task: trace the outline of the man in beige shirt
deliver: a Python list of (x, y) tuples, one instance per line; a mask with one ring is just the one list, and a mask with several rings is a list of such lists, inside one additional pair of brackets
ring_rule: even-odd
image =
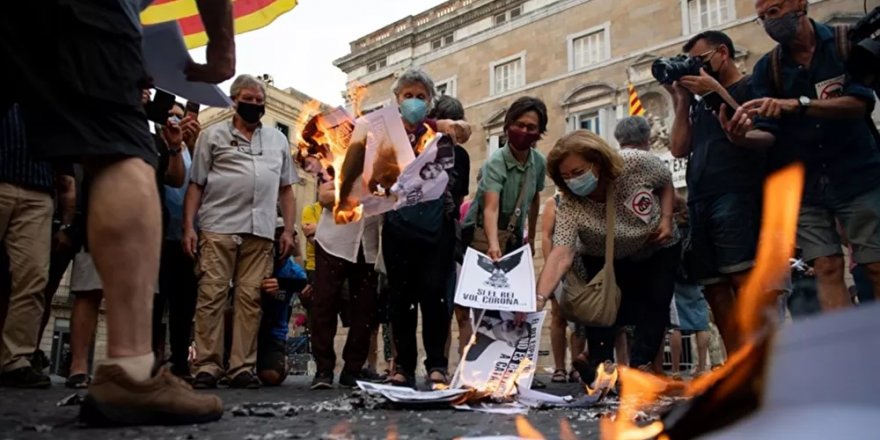
[[(193, 159), (190, 184), (185, 198), (183, 246), (187, 254), (198, 257), (199, 290), (195, 326), (195, 338), (199, 351), (194, 367), (197, 372), (193, 386), (200, 389), (215, 388), (218, 380), (224, 373), (230, 378), (230, 386), (238, 388), (257, 388), (261, 385), (253, 372), (256, 359), (257, 331), (260, 319), (260, 283), (271, 274), (276, 211), (276, 202), (280, 204), (285, 227), (280, 239), (281, 254), (290, 255), (294, 247), (295, 202), (292, 186), (299, 179), (292, 166), (288, 139), (278, 130), (262, 126), (260, 120), (265, 110), (265, 89), (263, 83), (249, 75), (240, 75), (231, 85), (231, 95), (235, 104), (236, 113), (231, 121), (217, 124), (203, 131), (197, 143)], [(223, 311), (227, 300), (230, 283), (235, 287), (233, 336), (228, 372), (223, 369)], [(197, 212), (199, 232), (197, 236), (194, 220)]]

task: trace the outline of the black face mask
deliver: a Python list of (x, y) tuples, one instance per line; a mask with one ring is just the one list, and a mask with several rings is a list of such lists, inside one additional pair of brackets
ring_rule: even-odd
[(703, 68), (706, 73), (712, 77), (717, 81), (720, 81), (720, 70), (716, 70), (712, 67), (711, 63), (711, 59), (718, 53), (714, 52), (703, 62)]
[(259, 123), (261, 118), (265, 112), (265, 104), (257, 104), (242, 102), (237, 103), (236, 113), (246, 122), (250, 124), (254, 124)]

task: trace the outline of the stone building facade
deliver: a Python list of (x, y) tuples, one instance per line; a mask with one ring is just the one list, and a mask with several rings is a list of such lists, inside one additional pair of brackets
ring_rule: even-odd
[[(503, 142), (502, 125), (506, 108), (517, 98), (528, 95), (542, 98), (549, 108), (549, 130), (537, 147), (546, 154), (561, 135), (576, 128), (590, 129), (614, 145), (613, 131), (617, 121), (626, 115), (628, 107), (627, 81), (633, 82), (648, 114), (658, 117), (665, 126), (672, 125), (672, 98), (650, 74), (651, 63), (658, 57), (678, 54), (689, 37), (702, 30), (713, 29), (727, 32), (735, 44), (737, 66), (749, 72), (759, 58), (774, 46), (757, 21), (752, 0), (451, 0), (416, 15), (399, 20), (350, 43), (350, 53), (334, 62), (350, 79), (366, 85), (367, 93), (363, 107), (368, 110), (389, 102), (395, 76), (411, 66), (423, 68), (437, 82), (438, 92), (454, 96), (464, 103), (467, 119), (473, 127), (473, 136), (466, 146), (471, 156), (472, 183), (481, 164)], [(808, 13), (817, 21), (835, 23), (853, 22), (864, 13), (861, 0), (810, 0)], [(554, 192), (548, 177), (545, 198)]]

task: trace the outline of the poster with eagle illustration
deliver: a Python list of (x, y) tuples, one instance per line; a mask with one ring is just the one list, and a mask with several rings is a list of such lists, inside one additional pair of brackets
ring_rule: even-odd
[(456, 290), (455, 303), (468, 308), (517, 312), (535, 312), (535, 279), (530, 248), (526, 245), (502, 257), (499, 261), (495, 262), (486, 255), (472, 248), (467, 249)]

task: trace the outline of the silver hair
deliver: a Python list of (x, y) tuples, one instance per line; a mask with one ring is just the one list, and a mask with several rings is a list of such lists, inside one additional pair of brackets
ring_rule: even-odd
[(614, 132), (615, 137), (621, 146), (644, 146), (650, 144), (651, 128), (647, 120), (641, 116), (631, 116), (621, 120), (617, 125)]
[(413, 84), (420, 84), (425, 87), (428, 94), (427, 99), (427, 103), (429, 108), (431, 107), (435, 93), (435, 86), (433, 80), (429, 77), (427, 73), (420, 69), (416, 68), (412, 68), (401, 74), (396, 80), (392, 88), (392, 92), (396, 99), (400, 92), (405, 86)]
[(264, 82), (249, 74), (242, 74), (235, 78), (230, 88), (230, 96), (234, 99), (241, 93), (242, 89), (249, 88), (257, 88), (261, 90), (265, 99), (266, 91)]

